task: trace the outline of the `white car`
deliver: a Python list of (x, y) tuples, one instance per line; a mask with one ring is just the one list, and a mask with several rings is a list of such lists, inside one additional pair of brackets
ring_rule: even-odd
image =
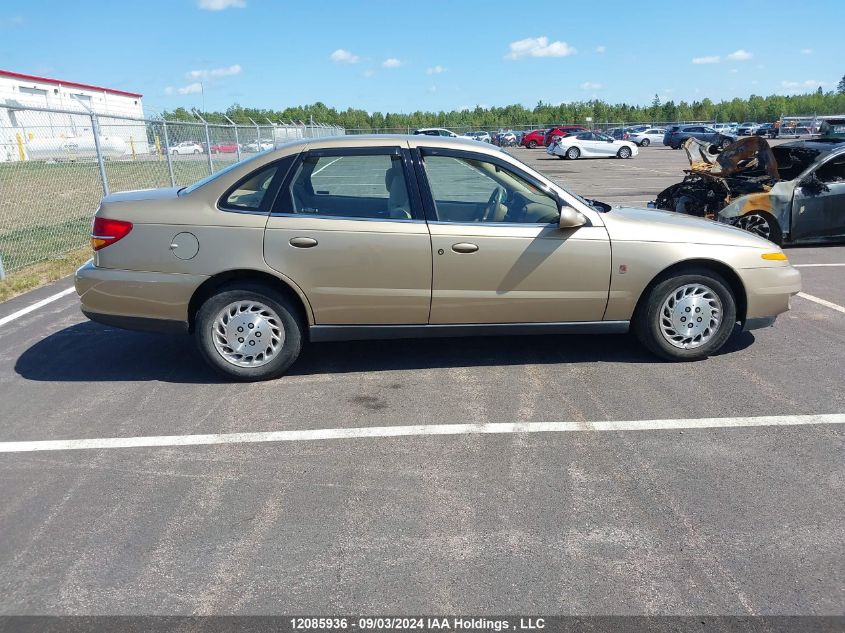
[(181, 142), (170, 148), (171, 155), (192, 154), (203, 154), (203, 147), (197, 143), (190, 141), (184, 141), (186, 142)]
[(273, 142), (263, 140), (261, 141), (254, 141), (246, 144), (242, 146), (243, 151), (251, 153), (261, 152), (266, 150), (273, 149), (275, 146)]
[(641, 147), (646, 147), (653, 143), (662, 143), (663, 138), (665, 131), (663, 128), (649, 128), (640, 132), (635, 132), (629, 133), (628, 141), (632, 142)]
[(420, 135), (435, 136), (453, 138), (461, 138), (475, 140), (472, 136), (463, 135), (459, 135), (445, 128), (419, 128), (412, 133), (415, 135)]
[(552, 143), (546, 150), (548, 154), (557, 156), (562, 159), (567, 159), (610, 157), (628, 158), (638, 155), (638, 148), (636, 144), (625, 140), (617, 140), (605, 134), (587, 131), (563, 137)]

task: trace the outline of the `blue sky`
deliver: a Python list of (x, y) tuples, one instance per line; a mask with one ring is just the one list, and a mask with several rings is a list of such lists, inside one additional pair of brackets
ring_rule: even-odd
[(280, 108), (319, 101), (335, 107), (401, 112), (521, 103), (528, 106), (598, 97), (611, 102), (649, 103), (656, 92), (664, 100), (722, 99), (833, 88), (845, 72), (845, 45), (842, 34), (845, 2), (838, 0), (748, 0), (697, 2), (657, 1), (623, 2), (427, 0), (353, 0), (314, 2), (279, 0), (188, 0), (100, 1), (32, 0), (0, 3), (0, 68), (143, 93), (148, 111), (185, 106), (221, 110), (236, 102), (248, 107)]

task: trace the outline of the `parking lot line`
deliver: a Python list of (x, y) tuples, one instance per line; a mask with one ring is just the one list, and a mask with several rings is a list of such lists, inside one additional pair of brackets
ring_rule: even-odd
[(845, 424), (845, 412), (836, 414), (709, 418), (578, 422), (574, 421), (419, 425), (340, 428), (265, 432), (109, 438), (0, 442), (0, 453), (129, 448), (261, 443), (420, 436), (585, 432), (668, 430), (835, 424)]
[(833, 303), (821, 298), (801, 292), (799, 292), (797, 296), (801, 297), (810, 301), (814, 302), (842, 313), (845, 313), (845, 306), (843, 306)]
[(15, 312), (0, 319), (0, 327), (8, 323), (26, 315), (59, 299), (70, 294), (75, 291), (75, 287), (71, 287), (53, 295)]

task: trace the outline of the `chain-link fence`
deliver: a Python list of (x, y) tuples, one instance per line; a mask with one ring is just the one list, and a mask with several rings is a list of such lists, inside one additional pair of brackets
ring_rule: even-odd
[(86, 245), (93, 213), (104, 194), (126, 190), (187, 185), (243, 158), (293, 140), (346, 134), (343, 128), (310, 123), (253, 123), (245, 125), (121, 118), (80, 110), (33, 109), (0, 105), (0, 275)]

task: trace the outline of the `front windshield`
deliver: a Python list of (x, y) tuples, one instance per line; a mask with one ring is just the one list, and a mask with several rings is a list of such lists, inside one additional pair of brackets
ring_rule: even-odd
[[(589, 200), (584, 198), (559, 184), (555, 183), (556, 187), (563, 190), (570, 196), (586, 206), (598, 212), (605, 212), (610, 210), (610, 206), (599, 201)], [(516, 156), (507, 152), (502, 147), (497, 150), (508, 155), (510, 158), (525, 168), (529, 173), (543, 176), (541, 174), (520, 159)], [(544, 181), (550, 179), (543, 177)]]

